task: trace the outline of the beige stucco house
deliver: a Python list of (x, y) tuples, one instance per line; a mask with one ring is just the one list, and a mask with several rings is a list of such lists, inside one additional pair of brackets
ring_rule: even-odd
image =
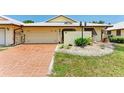
[(10, 45), (14, 44), (29, 43), (63, 43), (64, 41), (64, 32), (67, 31), (88, 31), (92, 32), (92, 37), (94, 41), (101, 41), (103, 38), (103, 34), (106, 28), (110, 27), (110, 25), (106, 24), (99, 24), (87, 23), (79, 22), (68, 17), (61, 15), (50, 19), (44, 22), (39, 22), (35, 23), (25, 24), (16, 20), (3, 16), (0, 16), (0, 45)]
[(119, 36), (123, 36), (124, 38), (124, 22), (121, 22), (114, 24), (113, 27), (108, 28), (107, 31), (108, 35)]

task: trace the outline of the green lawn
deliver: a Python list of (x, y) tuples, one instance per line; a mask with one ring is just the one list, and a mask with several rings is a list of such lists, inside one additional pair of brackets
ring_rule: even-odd
[(115, 47), (116, 47), (114, 52), (113, 53), (113, 54), (108, 55), (100, 57), (90, 57), (78, 56), (66, 54), (60, 53), (56, 53), (55, 57), (55, 61), (53, 69), (53, 74), (49, 75), (52, 76), (64, 77), (73, 76), (77, 77), (80, 76), (78, 77), (85, 76), (83, 77), (93, 76), (91, 77), (98, 76), (124, 76), (124, 44), (116, 44)]

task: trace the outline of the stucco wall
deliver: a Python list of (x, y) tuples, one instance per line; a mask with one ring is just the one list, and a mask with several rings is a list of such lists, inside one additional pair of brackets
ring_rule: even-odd
[(26, 31), (56, 31), (54, 30), (59, 31), (59, 30), (62, 31), (62, 29), (77, 29), (75, 30), (80, 31), (82, 29), (79, 27), (23, 27), (23, 30)]
[[(74, 45), (75, 43), (75, 39), (82, 37), (82, 32), (80, 31), (72, 31), (74, 32), (69, 31), (68, 32), (64, 32), (64, 44), (66, 45), (70, 44)], [(83, 37), (86, 38), (92, 37), (92, 36), (91, 32), (83, 32)]]
[[(74, 29), (78, 31), (82, 30), (81, 29), (80, 27), (23, 27), (24, 33), (26, 38), (24, 39), (28, 38), (28, 34), (27, 33), (31, 31), (35, 31), (33, 32), (38, 31), (43, 32), (41, 31), (45, 32), (43, 31), (49, 32), (47, 31), (54, 32), (56, 31), (57, 33), (57, 42), (62, 42), (62, 30), (65, 29)], [(49, 34), (45, 37), (48, 37), (49, 39), (50, 34)], [(27, 40), (26, 41), (27, 43)]]
[(8, 45), (6, 46), (13, 44), (14, 40), (14, 30), (16, 27), (17, 26), (9, 25), (0, 25), (0, 28), (4, 28), (5, 30), (5, 45)]
[(124, 36), (124, 30), (122, 30), (121, 33), (122, 36)]
[(9, 30), (6, 29), (6, 45), (10, 45), (13, 44), (14, 40), (13, 41), (14, 35), (14, 29), (13, 28), (9, 28)]
[(112, 30), (114, 31), (111, 31), (111, 35), (116, 36), (116, 30)]
[(93, 40), (94, 38), (94, 41), (101, 41), (101, 30), (105, 27), (94, 27), (95, 30), (97, 34), (98, 35), (94, 36)]
[[(64, 29), (75, 29), (77, 31), (81, 31), (81, 27), (23, 27), (24, 32), (26, 33), (28, 31), (58, 31), (59, 32), (58, 37), (58, 38), (61, 43), (62, 39), (62, 32), (60, 32)], [(101, 30), (106, 27), (88, 27), (90, 28), (94, 28), (95, 29), (97, 34), (94, 38), (94, 41), (101, 41)], [(69, 35), (69, 37), (70, 37), (70, 36)]]
[[(111, 33), (111, 35), (116, 36), (116, 30), (112, 30)], [(121, 30), (121, 36), (124, 36), (124, 30)]]

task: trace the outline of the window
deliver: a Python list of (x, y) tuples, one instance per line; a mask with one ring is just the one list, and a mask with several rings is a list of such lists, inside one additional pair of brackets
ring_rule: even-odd
[(117, 36), (121, 36), (121, 30), (117, 30), (116, 33)]
[(111, 31), (107, 31), (107, 34), (110, 35), (111, 35)]

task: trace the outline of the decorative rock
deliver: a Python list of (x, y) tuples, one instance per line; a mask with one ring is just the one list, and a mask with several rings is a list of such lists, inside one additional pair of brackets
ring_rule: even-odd
[(60, 52), (74, 55), (87, 56), (101, 56), (109, 54), (111, 54), (114, 50), (113, 51), (114, 47), (111, 43), (96, 43), (98, 44), (94, 44), (91, 46), (87, 46), (83, 48), (81, 47), (73, 46), (69, 49), (66, 49), (62, 48), (64, 49), (59, 49), (59, 47), (56, 51), (56, 52)]

